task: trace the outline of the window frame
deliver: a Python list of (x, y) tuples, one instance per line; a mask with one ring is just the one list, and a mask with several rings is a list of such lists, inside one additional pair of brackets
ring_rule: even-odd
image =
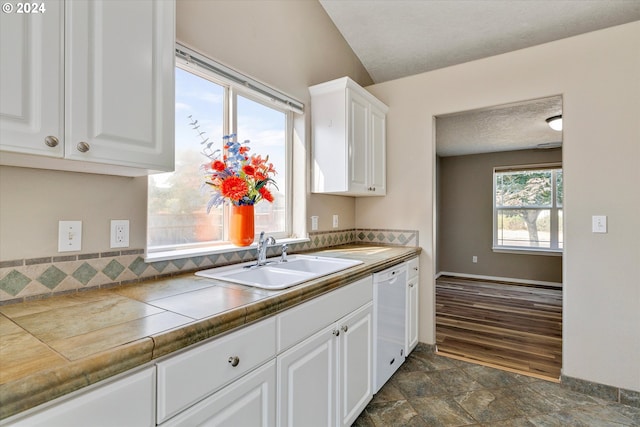
[[(285, 117), (285, 157), (286, 177), (284, 182), (278, 181), (279, 186), (284, 185), (286, 189), (285, 200), (286, 205), (284, 231), (268, 233), (282, 243), (292, 243), (300, 241), (308, 241), (308, 238), (297, 238), (293, 232), (293, 177), (294, 173), (293, 160), (294, 112), (301, 112), (297, 105), (289, 105), (269, 96), (263, 92), (252, 90), (252, 84), (244, 85), (202, 67), (177, 53), (175, 66), (206, 80), (223, 87), (225, 99), (223, 106), (223, 134), (227, 135), (237, 133), (237, 95), (283, 113)], [(191, 244), (175, 245), (166, 245), (149, 248), (148, 242), (145, 242), (145, 260), (156, 261), (181, 258), (209, 254), (246, 250), (247, 247), (239, 248), (230, 244), (228, 236), (228, 224), (230, 209), (225, 203), (223, 210), (223, 239), (219, 241), (203, 242), (195, 242)], [(261, 88), (271, 89), (262, 84)], [(210, 60), (213, 64), (220, 65)]]
[[(557, 176), (555, 171), (559, 170), (564, 173), (561, 161), (551, 163), (493, 167), (493, 189), (492, 193), (493, 199), (493, 235), (492, 248), (493, 252), (536, 255), (562, 256), (564, 251), (564, 236), (563, 239), (563, 247), (559, 248), (560, 229), (564, 230), (564, 226), (561, 227), (558, 211), (563, 211), (562, 220), (564, 222), (564, 193), (561, 206), (557, 204)], [(497, 206), (497, 177), (499, 172), (522, 172), (540, 170), (546, 170), (553, 170), (551, 181), (552, 194), (551, 199), (552, 201), (551, 206), (534, 206), (501, 208)], [(521, 210), (523, 209), (546, 210), (550, 211), (549, 223), (550, 233), (550, 248), (506, 245), (499, 245), (498, 242), (498, 216), (500, 211), (511, 210)]]

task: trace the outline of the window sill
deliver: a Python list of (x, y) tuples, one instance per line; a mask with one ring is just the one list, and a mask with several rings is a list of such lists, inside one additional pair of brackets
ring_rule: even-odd
[(531, 255), (554, 256), (563, 256), (563, 250), (541, 249), (528, 248), (506, 247), (493, 247), (492, 250), (497, 253), (507, 253), (516, 254)]
[[(153, 252), (145, 254), (145, 262), (154, 262), (202, 256), (214, 254), (238, 252), (257, 248), (257, 244), (254, 243), (249, 246), (244, 247), (240, 247), (232, 245), (223, 245), (212, 247), (202, 247), (186, 249)], [(309, 238), (284, 238), (277, 240), (276, 246), (285, 244), (309, 242)]]

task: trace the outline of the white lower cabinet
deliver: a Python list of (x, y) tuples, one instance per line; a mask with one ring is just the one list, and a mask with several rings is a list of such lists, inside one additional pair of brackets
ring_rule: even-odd
[[(246, 327), (222, 337), (207, 342), (157, 363), (158, 376), (157, 407), (157, 423), (161, 424), (185, 410), (211, 396), (215, 402), (225, 398), (212, 394), (230, 384), (235, 387), (238, 380), (246, 381), (247, 374), (275, 358), (276, 352), (275, 346), (276, 338), (275, 318), (270, 318)], [(256, 386), (251, 383), (239, 391), (243, 393), (252, 393)], [(217, 407), (215, 403), (202, 413), (215, 418), (211, 413), (212, 408)], [(170, 425), (198, 425), (185, 422)]]
[(276, 363), (274, 359), (267, 363), (205, 399), (205, 400), (186, 410), (162, 425), (167, 426), (206, 426), (239, 427), (243, 426), (260, 427), (276, 426)]
[(20, 427), (82, 427), (89, 426), (102, 427), (155, 426), (155, 367), (149, 367), (144, 370), (108, 381), (91, 389), (50, 404), (45, 405), (40, 409), (25, 416), (0, 423), (2, 425)]
[(128, 375), (122, 375), (31, 411), (0, 422), (2, 426), (148, 426), (227, 426), (231, 427), (304, 426), (350, 426), (373, 397), (373, 282), (370, 276), (264, 320), (194, 346), (158, 361), (155, 365)]
[[(371, 277), (347, 287), (340, 290), (314, 301), (304, 304), (290, 314), (283, 314), (288, 322), (292, 321), (305, 324), (304, 313), (313, 313), (315, 304), (325, 305), (332, 302), (333, 297), (337, 306), (344, 305), (350, 298), (357, 306), (352, 309), (350, 314), (336, 320), (284, 352), (277, 356), (278, 376), (278, 398), (277, 426), (350, 426), (372, 398), (373, 327), (372, 316), (372, 286)], [(369, 301), (363, 305), (358, 302), (363, 297)], [(314, 318), (309, 318), (310, 323), (314, 323)]]
[(407, 270), (406, 315), (406, 324), (405, 355), (407, 355), (418, 345), (418, 329), (419, 321), (418, 317), (419, 309), (419, 261), (418, 256), (407, 261), (406, 260)]
[(338, 349), (340, 355), (339, 360), (338, 384), (339, 388), (338, 399), (339, 421), (337, 425), (350, 426), (366, 406), (371, 399), (373, 394), (372, 370), (373, 366), (373, 320), (372, 316), (373, 310), (373, 303), (369, 303), (354, 314), (345, 318), (338, 323), (340, 327), (340, 339)]

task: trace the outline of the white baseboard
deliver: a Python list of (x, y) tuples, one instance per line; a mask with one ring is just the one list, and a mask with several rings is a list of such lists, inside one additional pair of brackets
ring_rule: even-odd
[(441, 276), (450, 276), (483, 280), (500, 281), (534, 285), (538, 285), (558, 287), (562, 287), (562, 283), (557, 282), (539, 281), (534, 280), (522, 279), (503, 277), (492, 276), (478, 275), (462, 273), (446, 272), (442, 271), (437, 273), (435, 278), (437, 279)]

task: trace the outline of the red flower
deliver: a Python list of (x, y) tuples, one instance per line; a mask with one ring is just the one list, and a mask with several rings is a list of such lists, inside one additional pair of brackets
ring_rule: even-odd
[(215, 160), (211, 163), (211, 167), (212, 169), (220, 172), (225, 170), (226, 166), (224, 162), (220, 160)]
[(273, 202), (274, 199), (272, 194), (267, 188), (263, 187), (262, 186), (259, 190), (260, 194), (264, 200), (266, 200), (269, 202)]
[(243, 154), (249, 151), (250, 149), (250, 147), (246, 146), (241, 146), (238, 151), (239, 151), (240, 154)]
[(220, 191), (223, 197), (227, 197), (232, 200), (237, 201), (246, 195), (249, 189), (247, 184), (242, 178), (235, 176), (230, 176), (223, 181), (220, 187)]
[(242, 167), (242, 169), (245, 174), (249, 176), (253, 176), (255, 173), (255, 169), (252, 165), (246, 164)]

